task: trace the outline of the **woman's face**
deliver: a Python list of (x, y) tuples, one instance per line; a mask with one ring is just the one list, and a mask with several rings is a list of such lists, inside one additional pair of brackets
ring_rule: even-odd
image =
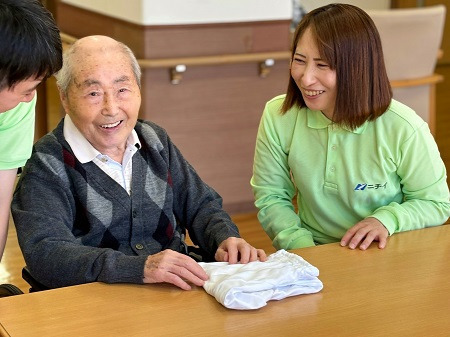
[(298, 87), (308, 108), (312, 110), (320, 110), (327, 117), (332, 120), (337, 93), (336, 71), (331, 69), (328, 63), (321, 59), (316, 43), (309, 28), (308, 28), (299, 40), (295, 52), (294, 57), (291, 63), (291, 75)]

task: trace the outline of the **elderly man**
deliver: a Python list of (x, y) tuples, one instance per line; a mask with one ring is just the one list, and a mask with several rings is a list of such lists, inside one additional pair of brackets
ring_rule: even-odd
[(140, 89), (140, 70), (134, 55), (125, 45), (105, 36), (90, 36), (77, 41), (65, 55), (63, 67), (57, 76), (61, 100), (67, 115), (53, 131), (36, 143), (33, 153), (25, 168), (14, 196), (12, 209), (20, 246), (31, 274), (46, 287), (57, 287), (96, 281), (142, 283), (168, 282), (188, 291), (190, 283), (201, 286), (208, 277), (202, 268), (190, 257), (184, 239), (186, 229), (192, 240), (209, 256), (221, 261), (246, 263), (250, 261), (267, 259), (264, 251), (256, 249), (240, 238), (237, 228), (222, 209), (220, 196), (202, 181), (171, 141), (163, 129), (152, 123), (137, 120), (141, 100)]

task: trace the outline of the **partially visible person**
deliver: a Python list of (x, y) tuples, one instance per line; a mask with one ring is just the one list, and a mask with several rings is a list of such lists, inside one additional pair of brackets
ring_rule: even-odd
[[(208, 276), (193, 258), (240, 263), (267, 259), (264, 251), (253, 247), (240, 237), (237, 228), (222, 207), (222, 199), (214, 190), (204, 183), (175, 146), (162, 128), (150, 122), (137, 120), (141, 102), (140, 85), (141, 71), (134, 55), (128, 47), (106, 36), (90, 36), (78, 40), (65, 55), (63, 67), (57, 75), (57, 81), (63, 106), (67, 115), (54, 130), (37, 142), (20, 178), (13, 200), (12, 209), (20, 246), (31, 274), (44, 285), (51, 288), (96, 281), (108, 282), (152, 283), (167, 282), (186, 290), (191, 289), (191, 283), (202, 287)], [(186, 230), (198, 249), (191, 250), (184, 241)]]
[[(392, 98), (392, 92), (385, 68), (380, 37), (372, 19), (362, 10), (352, 5), (332, 4), (314, 10), (306, 15), (299, 24), (294, 37), (288, 89), (286, 94), (274, 98), (266, 104), (258, 132), (251, 183), (259, 210), (258, 218), (276, 248), (292, 249), (339, 241), (342, 246), (364, 250), (375, 240), (380, 248), (386, 247), (388, 236), (398, 232), (444, 224), (450, 214), (449, 192), (446, 180), (446, 170), (428, 126), (413, 110)], [(296, 195), (297, 213), (292, 202)]]
[(34, 125), (36, 98), (36, 87), (44, 80), (60, 69), (62, 65), (62, 46), (58, 29), (52, 16), (42, 5), (38, 0), (0, 0), (0, 261), (3, 254), (7, 235), (11, 200), (18, 168), (23, 166), (30, 156), (34, 138)]

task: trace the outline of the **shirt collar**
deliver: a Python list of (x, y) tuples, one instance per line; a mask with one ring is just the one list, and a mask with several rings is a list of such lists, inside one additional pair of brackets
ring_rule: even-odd
[[(321, 111), (306, 109), (307, 117), (307, 121), (308, 127), (316, 129), (328, 128), (327, 127), (332, 124), (332, 121), (325, 116)], [(367, 121), (364, 123), (359, 127), (354, 130), (350, 130), (349, 128), (345, 126), (340, 128), (356, 134), (361, 134), (366, 129), (367, 125)], [(339, 125), (334, 127), (339, 128)]]
[[(72, 121), (69, 115), (67, 113), (64, 118), (63, 133), (65, 138), (75, 155), (78, 160), (83, 164), (91, 161), (99, 155), (102, 155), (98, 150), (94, 148), (78, 129)], [(133, 129), (127, 140), (127, 146), (133, 145), (140, 149), (141, 145), (139, 138), (135, 130)]]

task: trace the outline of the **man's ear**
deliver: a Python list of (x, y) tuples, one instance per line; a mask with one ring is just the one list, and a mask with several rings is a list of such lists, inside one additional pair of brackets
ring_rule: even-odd
[(58, 88), (60, 99), (61, 102), (65, 112), (67, 113), (68, 111), (68, 99), (67, 94), (63, 92), (60, 88)]

